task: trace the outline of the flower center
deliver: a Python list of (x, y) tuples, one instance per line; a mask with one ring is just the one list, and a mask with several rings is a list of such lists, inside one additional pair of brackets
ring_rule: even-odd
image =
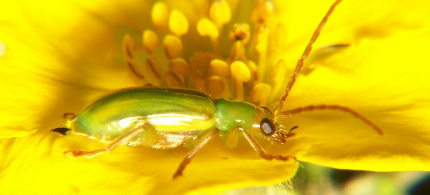
[[(283, 60), (269, 59), (274, 44), (284, 37), (284, 29), (281, 24), (272, 25), (271, 16), (275, 10), (273, 4), (258, 0), (249, 10), (249, 2), (233, 5), (234, 9), (224, 0), (216, 0), (210, 6), (198, 5), (199, 11), (205, 13), (193, 13), (187, 14), (176, 9), (171, 10), (165, 2), (157, 2), (152, 6), (151, 19), (156, 28), (144, 30), (142, 37), (142, 44), (137, 44), (129, 34), (125, 36), (123, 42), (123, 50), (127, 57), (127, 65), (130, 75), (137, 84), (141, 85), (150, 84), (156, 86), (165, 86), (189, 88), (201, 90), (206, 92), (215, 98), (222, 97), (231, 97), (255, 103), (264, 107), (269, 101), (276, 102), (285, 85), (285, 77), (287, 69)], [(244, 15), (248, 22), (233, 22), (237, 20), (243, 20)], [(240, 10), (240, 14), (232, 14), (232, 10)], [(204, 4), (205, 0), (199, 4)]]

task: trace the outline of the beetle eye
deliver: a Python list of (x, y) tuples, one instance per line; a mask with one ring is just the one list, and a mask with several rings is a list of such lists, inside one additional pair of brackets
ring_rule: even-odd
[(260, 126), (261, 130), (264, 135), (268, 136), (272, 135), (275, 131), (275, 127), (274, 123), (270, 120), (266, 118), (265, 118), (261, 121)]

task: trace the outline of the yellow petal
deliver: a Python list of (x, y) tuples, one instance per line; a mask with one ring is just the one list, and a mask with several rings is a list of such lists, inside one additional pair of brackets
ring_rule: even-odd
[(122, 146), (107, 154), (103, 154), (89, 159), (85, 158), (79, 158), (73, 159), (63, 155), (63, 151), (73, 149), (99, 148), (104, 145), (81, 136), (61, 136), (57, 133), (43, 131), (39, 131), (25, 137), (2, 139), (0, 143), (2, 177), (0, 184), (3, 193), (12, 193), (24, 194), (29, 193), (44, 194), (48, 193), (57, 194), (71, 193), (96, 194), (116, 194), (120, 193), (133, 194), (198, 194), (210, 192), (214, 193), (236, 188), (258, 184), (265, 185), (283, 182), (286, 177), (293, 177), (298, 164), (293, 162), (268, 161), (260, 158), (254, 153), (248, 153), (244, 151), (236, 151), (221, 147), (221, 139), (215, 139), (196, 156), (184, 171), (184, 175), (172, 181), (173, 174), (187, 151), (182, 148), (170, 150), (159, 150), (146, 147), (132, 147)]
[[(430, 44), (428, 22), (420, 19), (426, 15), (420, 7), (426, 6), (418, 1), (413, 3), (409, 2), (401, 5), (394, 4), (384, 5), (383, 13), (369, 14), (375, 12), (378, 5), (362, 7), (358, 6), (348, 7), (348, 3), (342, 4), (327, 25), (328, 29), (321, 33), (321, 40), (327, 44), (337, 44), (347, 40), (350, 46), (326, 58), (314, 62), (315, 69), (308, 74), (299, 76), (284, 106), (284, 110), (311, 105), (328, 104), (347, 106), (357, 111), (381, 127), (385, 134), (382, 136), (369, 126), (350, 114), (338, 111), (316, 111), (294, 115), (285, 119), (283, 125), (290, 127), (298, 125), (298, 129), (294, 130), (296, 135), (287, 141), (285, 146), (273, 150), (287, 154), (295, 153), (299, 160), (305, 161), (336, 168), (385, 171), (430, 170), (430, 156), (428, 152), (430, 148), (430, 103), (430, 85), (429, 70), (430, 61), (425, 57), (428, 53), (426, 47)], [(344, 27), (341, 22), (337, 27), (335, 21), (349, 20), (346, 13), (352, 14), (357, 22)], [(331, 37), (331, 32), (336, 32), (336, 28), (345, 28), (343, 37), (335, 33)], [(364, 33), (359, 30), (364, 28), (368, 31)]]
[[(82, 106), (95, 97), (108, 89), (130, 86), (129, 80), (110, 75), (126, 75), (122, 68), (114, 64), (113, 56), (120, 51), (112, 30), (108, 28), (107, 24), (94, 18), (77, 6), (70, 2), (48, 2), (26, 2), (26, 4), (18, 4), (11, 2), (5, 2), (1, 7), (1, 17), (2, 29), (0, 33), (0, 41), (5, 45), (5, 54), (0, 59), (2, 66), (0, 85), (1, 85), (1, 107), (0, 137), (5, 137), (25, 135), (35, 129), (52, 128), (63, 124), (61, 117), (64, 112), (78, 112)], [(95, 4), (85, 4), (90, 11)], [(37, 9), (44, 14), (32, 12)], [(109, 12), (115, 9), (111, 8), (110, 10), (103, 10)]]
[(0, 98), (1, 120), (0, 158), (2, 174), (0, 181), (0, 188), (3, 193), (10, 194), (46, 193), (61, 194), (71, 193), (94, 194), (118, 193), (137, 194), (173, 194), (218, 192), (228, 189), (258, 185), (270, 185), (282, 182), (292, 177), (297, 169), (297, 163), (262, 160), (245, 142), (236, 150), (225, 149), (220, 140), (215, 139), (196, 156), (184, 172), (184, 176), (172, 182), (172, 175), (188, 150), (183, 148), (171, 150), (156, 150), (145, 147), (119, 147), (110, 153), (89, 159), (83, 158), (71, 159), (63, 155), (64, 151), (74, 149), (96, 149), (106, 146), (85, 137), (61, 136), (48, 130), (64, 126), (65, 121), (60, 117), (66, 112), (78, 113), (85, 105), (91, 103), (94, 98), (114, 89), (135, 86), (127, 75), (125, 66), (126, 60), (121, 53), (122, 29), (116, 26), (126, 24), (132, 29), (142, 24), (134, 20), (136, 12), (128, 12), (140, 7), (138, 14), (145, 13), (141, 18), (149, 18), (150, 7), (133, 1), (120, 7), (114, 2), (55, 2), (47, 1), (27, 4), (16, 4), (7, 1), (0, 7), (0, 21), (3, 25), (0, 34), (0, 40), (5, 46), (5, 53), (0, 59), (2, 66), (0, 84), (2, 91)]

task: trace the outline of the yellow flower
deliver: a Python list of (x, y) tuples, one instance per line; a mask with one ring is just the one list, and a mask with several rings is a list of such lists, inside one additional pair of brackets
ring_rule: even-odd
[[(274, 2), (206, 1), (153, 3), (130, 0), (123, 2), (107, 1), (15, 2), (3, 2), (0, 11), (0, 62), (2, 69), (0, 76), (1, 96), (0, 111), (0, 188), (3, 193), (21, 193), (58, 194), (73, 193), (96, 194), (102, 193), (155, 194), (207, 193), (242, 187), (280, 183), (293, 177), (298, 167), (298, 163), (263, 160), (243, 139), (235, 149), (226, 149), (219, 139), (215, 139), (194, 158), (181, 177), (173, 181), (172, 176), (188, 149), (159, 150), (143, 147), (117, 147), (114, 151), (90, 159), (82, 158), (71, 159), (63, 155), (64, 151), (102, 148), (106, 145), (82, 136), (62, 136), (48, 130), (65, 125), (61, 115), (66, 112), (78, 112), (97, 97), (112, 90), (147, 83), (195, 88), (206, 91), (215, 97), (232, 97), (249, 101), (274, 109), (307, 42), (332, 1), (284, 1)], [(295, 155), (299, 160), (336, 168), (381, 171), (430, 170), (430, 102), (429, 62), (426, 47), (430, 43), (427, 1), (411, 2), (396, 1), (380, 3), (374, 1), (344, 2), (338, 6), (323, 30), (284, 106), (284, 110), (311, 105), (334, 104), (352, 108), (378, 125), (384, 132), (383, 137), (367, 124), (347, 113), (335, 111), (315, 111), (285, 117), (281, 124), (286, 127), (300, 126), (284, 145), (260, 142), (270, 154)]]

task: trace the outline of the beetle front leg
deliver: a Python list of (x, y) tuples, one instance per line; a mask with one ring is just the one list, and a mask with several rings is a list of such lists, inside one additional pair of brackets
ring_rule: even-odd
[(239, 131), (243, 132), (242, 133), (253, 148), (261, 157), (267, 160), (272, 160), (274, 159), (279, 160), (286, 161), (291, 158), (297, 161), (297, 158), (293, 156), (289, 156), (275, 155), (267, 154), (266, 152), (260, 145), (253, 137), (253, 136), (249, 134), (246, 130), (241, 127), (237, 127)]
[(147, 129), (149, 129), (149, 131), (153, 130), (152, 126), (149, 123), (145, 122), (144, 124), (130, 131), (107, 146), (106, 148), (89, 151), (65, 151), (64, 154), (65, 155), (69, 153), (74, 157), (85, 156), (92, 157), (101, 153), (106, 152), (106, 153), (111, 151), (118, 146), (124, 144), (139, 133)]
[(203, 135), (204, 136), (200, 138), (195, 142), (197, 142), (195, 147), (191, 150), (183, 160), (179, 166), (177, 170), (173, 176), (173, 179), (175, 179), (180, 176), (182, 175), (182, 173), (187, 165), (188, 165), (197, 152), (201, 150), (203, 146), (207, 144), (214, 136), (217, 132), (218, 131), (217, 129), (213, 129)]

